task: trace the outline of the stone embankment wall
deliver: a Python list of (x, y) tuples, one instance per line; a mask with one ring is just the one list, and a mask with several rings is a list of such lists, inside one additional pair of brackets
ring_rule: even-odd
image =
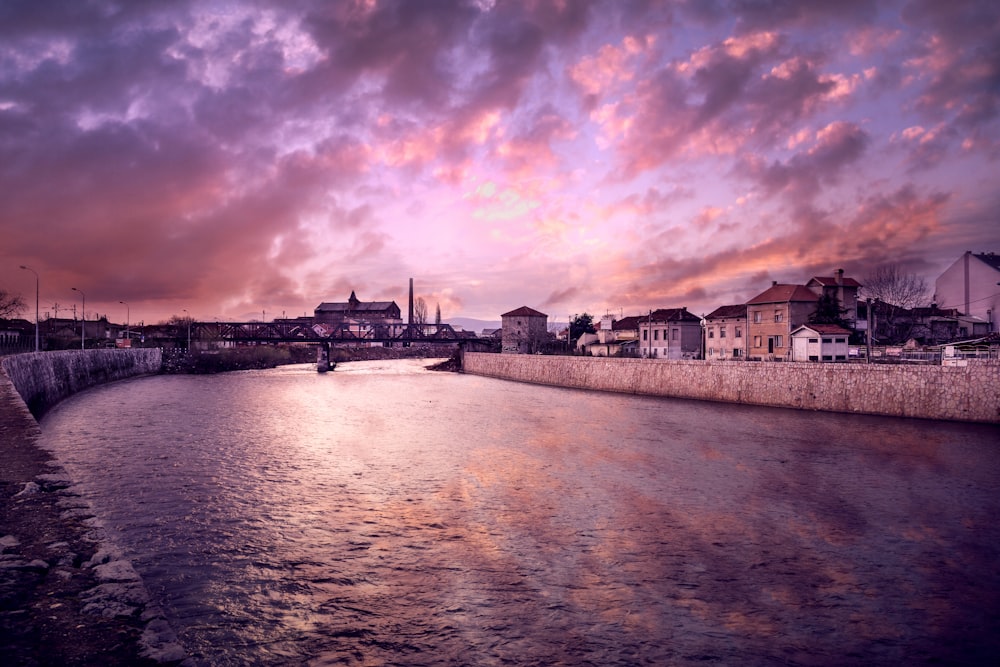
[(162, 363), (161, 350), (154, 348), (125, 350), (110, 349), (45, 352), (16, 355), (0, 358), (0, 370), (8, 378), (33, 415), (38, 418), (57, 403), (72, 394), (97, 385), (140, 375), (159, 373)]
[(465, 353), (463, 360), (464, 372), (505, 379), (565, 387), (801, 409), (976, 422), (1000, 423), (1000, 362), (971, 363), (966, 367), (800, 363), (677, 361), (611, 358)]

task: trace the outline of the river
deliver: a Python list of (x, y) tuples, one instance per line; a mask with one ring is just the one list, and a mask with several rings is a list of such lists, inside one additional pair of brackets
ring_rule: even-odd
[(423, 369), (423, 360), (345, 363), (325, 375), (306, 365), (211, 376), (154, 376), (106, 385), (65, 400), (42, 420), (46, 440), (116, 542), (125, 550), (197, 665), (697, 665), (990, 664), (1000, 652), (1000, 431), (994, 426), (819, 413), (568, 390)]

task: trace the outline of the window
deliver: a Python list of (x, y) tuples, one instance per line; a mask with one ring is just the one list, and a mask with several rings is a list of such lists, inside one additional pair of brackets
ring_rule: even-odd
[(720, 338), (726, 338), (726, 328), (724, 327), (720, 327)]
[(643, 341), (647, 341), (648, 339), (648, 331), (647, 329), (643, 329), (642, 333), (642, 337)]
[(732, 352), (732, 356), (734, 357), (738, 357), (742, 356), (742, 350), (738, 349), (739, 348), (734, 348)]
[(823, 355), (823, 361), (832, 361), (833, 359), (834, 358), (830, 355)]
[(775, 339), (775, 346), (778, 347), (783, 347), (783, 336), (779, 335), (774, 337)]
[(735, 330), (734, 334), (736, 338), (741, 338), (742, 336), (742, 328), (738, 326), (734, 328), (736, 329)]
[(658, 341), (659, 339), (659, 330), (653, 330), (653, 339), (654, 341)]
[(678, 336), (679, 330), (675, 328), (671, 330), (671, 339), (676, 341), (677, 339), (678, 341)]
[(762, 337), (760, 336), (754, 336), (754, 347), (759, 348), (762, 346)]
[(823, 338), (823, 343), (826, 344), (831, 344), (833, 343), (833, 339), (831, 338)]
[(814, 355), (809, 355), (808, 360), (812, 362), (816, 362), (820, 360), (819, 359), (818, 356)]
[(809, 338), (807, 342), (811, 344), (815, 344), (819, 343), (819, 339), (817, 338)]
[(762, 315), (761, 311), (754, 311), (753, 314), (753, 322), (756, 323), (761, 323), (762, 321)]
[(846, 339), (844, 338), (836, 338), (835, 341), (837, 343), (846, 343)]
[(774, 316), (774, 322), (778, 323), (783, 322), (783, 317), (784, 313), (780, 311), (775, 311)]
[[(713, 340), (714, 336), (714, 329), (710, 328), (708, 330), (708, 338)], [(720, 337), (725, 337), (721, 335), (720, 333)]]

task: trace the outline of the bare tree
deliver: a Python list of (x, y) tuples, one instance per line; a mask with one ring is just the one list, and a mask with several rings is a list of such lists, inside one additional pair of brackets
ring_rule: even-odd
[(0, 288), (0, 319), (10, 319), (18, 317), (26, 308), (26, 304), (20, 295), (16, 295)]
[(873, 334), (886, 342), (899, 342), (909, 337), (915, 322), (909, 311), (926, 303), (928, 287), (924, 278), (912, 273), (906, 273), (896, 264), (886, 264), (875, 268), (865, 279), (862, 291), (865, 297), (872, 299), (873, 314), (876, 320)]
[(440, 325), (442, 321), (441, 310), (440, 305), (438, 302), (436, 305), (435, 323), (436, 325)]
[(422, 297), (418, 297), (414, 302), (414, 320), (413, 324), (425, 324), (427, 321), (427, 305), (425, 301)]

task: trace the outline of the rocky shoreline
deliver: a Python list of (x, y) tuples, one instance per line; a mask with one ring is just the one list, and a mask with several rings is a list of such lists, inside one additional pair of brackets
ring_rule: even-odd
[(27, 409), (8, 399), (13, 386), (2, 382), (0, 401), (0, 442), (4, 443), (0, 468), (0, 650), (5, 666), (73, 665), (137, 665), (178, 664), (186, 658), (168, 625), (149, 603), (143, 586), (128, 560), (118, 559), (104, 540), (85, 502), (73, 493), (65, 473), (40, 443), (41, 431)]

